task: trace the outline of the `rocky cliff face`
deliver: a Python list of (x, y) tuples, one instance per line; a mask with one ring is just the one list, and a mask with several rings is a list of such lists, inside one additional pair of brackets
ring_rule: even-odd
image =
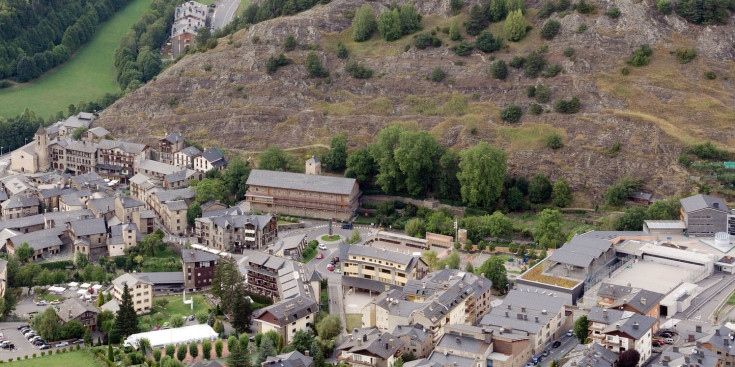
[[(551, 16), (562, 23), (560, 34), (552, 41), (541, 40), (538, 30), (545, 23), (529, 9), (527, 18), (534, 28), (520, 43), (509, 43), (500, 51), (488, 55), (477, 51), (464, 58), (451, 53), (449, 37), (437, 30), (444, 46), (422, 50), (404, 47), (413, 41), (412, 35), (391, 43), (376, 39), (360, 44), (350, 41), (350, 13), (364, 3), (356, 0), (334, 0), (297, 15), (262, 22), (221, 41), (216, 49), (184, 58), (143, 87), (120, 100), (101, 114), (100, 123), (117, 135), (151, 140), (173, 130), (208, 144), (217, 144), (237, 152), (256, 152), (271, 144), (286, 148), (328, 142), (331, 137), (344, 131), (355, 148), (369, 143), (384, 125), (398, 121), (431, 131), (442, 144), (461, 148), (485, 140), (508, 150), (510, 173), (528, 175), (543, 172), (554, 178), (566, 175), (574, 189), (598, 198), (607, 186), (625, 174), (646, 179), (646, 186), (661, 196), (689, 190), (686, 173), (675, 161), (686, 145), (709, 139), (724, 147), (735, 143), (735, 95), (732, 88), (735, 77), (735, 26), (693, 26), (675, 15), (660, 16), (650, 0), (596, 1), (597, 13), (585, 16), (572, 12)], [(494, 59), (509, 61), (516, 55), (524, 56), (545, 45), (549, 48), (542, 54), (550, 64), (559, 64), (565, 71), (554, 78), (527, 78), (520, 69), (510, 68), (505, 82), (490, 78), (487, 70)], [(308, 79), (305, 65), (306, 49), (287, 53), (295, 62), (270, 75), (265, 72), (266, 60), (282, 51), (282, 41), (292, 33), (300, 44), (315, 49), (332, 75), (327, 79)], [(417, 8), (424, 16), (424, 31), (450, 26), (449, 0), (418, 1)], [(346, 61), (335, 56), (338, 41), (346, 44), (351, 58), (376, 71), (373, 79), (353, 79), (344, 70)], [(551, 87), (552, 98), (541, 115), (531, 115), (527, 109), (534, 100), (526, 96), (526, 87), (540, 82)], [(620, 74), (625, 61), (640, 44), (649, 44), (655, 50), (648, 67), (630, 68), (630, 75)], [(579, 96), (583, 111), (570, 115), (552, 112), (555, 99)], [(525, 110), (520, 122), (511, 124), (500, 120), (500, 110), (514, 102)], [(672, 52), (679, 47), (696, 49), (698, 56), (689, 64), (680, 64)], [(545, 146), (545, 137), (555, 132), (564, 138), (564, 148), (553, 150)], [(427, 76), (438, 66), (448, 75), (442, 83), (431, 82)], [(602, 13), (611, 6), (619, 6), (622, 16), (612, 20)], [(612, 159), (606, 152), (618, 141), (623, 150)], [(380, 14), (390, 1), (367, 2)], [(715, 70), (719, 78), (710, 81), (703, 76), (706, 70)], [(495, 34), (502, 34), (502, 23), (488, 27)], [(562, 54), (569, 45), (575, 50), (572, 58)], [(542, 3), (526, 2), (529, 8), (540, 8)], [(585, 32), (576, 31), (583, 22), (588, 26)], [(256, 35), (260, 43), (251, 42)]]

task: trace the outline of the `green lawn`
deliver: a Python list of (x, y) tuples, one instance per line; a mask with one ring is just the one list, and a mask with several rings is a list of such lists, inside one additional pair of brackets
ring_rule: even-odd
[[(195, 314), (202, 310), (207, 310), (209, 307), (205, 300), (203, 295), (194, 295), (194, 308), (192, 312), (190, 305), (183, 304), (182, 296), (176, 296), (154, 297), (153, 302), (155, 303), (151, 314), (161, 312), (170, 316), (176, 314), (184, 316)], [(162, 309), (158, 306), (156, 306), (156, 300), (160, 299), (163, 298), (167, 299), (169, 302), (165, 309)], [(191, 295), (187, 295), (187, 300), (191, 298)]]
[(729, 298), (727, 302), (728, 305), (735, 305), (735, 291)]
[(36, 299), (42, 299), (46, 301), (59, 300), (63, 300), (66, 298), (63, 296), (58, 296), (50, 294), (47, 292), (43, 292), (40, 297), (36, 297)]
[(12, 362), (12, 366), (34, 367), (59, 366), (83, 366), (87, 367), (104, 366), (103, 363), (95, 358), (90, 354), (83, 351), (76, 351), (72, 352), (62, 353), (40, 357), (40, 352), (36, 352), (39, 357), (35, 358), (31, 358), (19, 361), (15, 360)]
[(348, 331), (357, 328), (362, 328), (362, 314), (346, 314), (345, 317), (346, 324), (346, 328)]
[(322, 241), (331, 242), (340, 240), (341, 237), (338, 235), (333, 235), (331, 239), (328, 234), (321, 237), (321, 239)]
[(238, 5), (238, 9), (236, 10), (236, 14), (238, 15), (242, 15), (245, 11), (249, 5), (249, 0), (241, 0), (240, 5)]
[(45, 118), (61, 110), (66, 111), (69, 104), (76, 104), (81, 101), (97, 100), (106, 93), (120, 92), (116, 80), (113, 62), (113, 54), (121, 39), (149, 6), (152, 0), (132, 0), (129, 4), (101, 26), (91, 41), (75, 54), (71, 60), (29, 83), (20, 84), (0, 91), (0, 117), (14, 116), (22, 112), (26, 107), (35, 111), (37, 115)]

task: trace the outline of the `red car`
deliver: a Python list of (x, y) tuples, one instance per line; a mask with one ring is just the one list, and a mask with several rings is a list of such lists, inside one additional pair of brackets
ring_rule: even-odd
[(327, 270), (331, 271), (335, 271), (333, 270), (335, 269), (333, 265), (329, 264), (331, 265), (328, 265)]
[(316, 257), (316, 259), (322, 259), (324, 258), (324, 254), (323, 253), (319, 253)]

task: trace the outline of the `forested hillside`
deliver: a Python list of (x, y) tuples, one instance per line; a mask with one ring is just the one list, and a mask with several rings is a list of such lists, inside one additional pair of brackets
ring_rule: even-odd
[(11, 77), (23, 82), (36, 78), (49, 69), (68, 60), (74, 52), (91, 38), (99, 24), (103, 22), (130, 1), (128, 0), (42, 0), (29, 2), (25, 0), (3, 0), (0, 4), (0, 79)]

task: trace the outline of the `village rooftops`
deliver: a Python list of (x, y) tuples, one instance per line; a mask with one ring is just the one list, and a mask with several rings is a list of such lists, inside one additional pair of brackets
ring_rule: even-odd
[(268, 356), (262, 366), (271, 367), (309, 367), (313, 365), (313, 358), (308, 356), (304, 355), (298, 351), (292, 351), (292, 352), (275, 356)]
[(94, 218), (92, 219), (87, 219), (70, 223), (72, 230), (76, 236), (85, 236), (99, 234), (106, 234), (105, 218)]
[(194, 191), (189, 187), (184, 188), (171, 190), (165, 190), (157, 191), (152, 194), (157, 197), (159, 202), (163, 203), (172, 200), (182, 200), (191, 199), (195, 197)]
[(25, 194), (19, 194), (11, 197), (6, 201), (2, 202), (1, 206), (3, 210), (23, 208), (37, 206), (41, 203), (35, 195)]
[(199, 149), (193, 146), (189, 146), (181, 150), (179, 153), (186, 155), (190, 157), (195, 157), (201, 155), (202, 153)]
[(60, 246), (63, 244), (60, 238), (65, 231), (64, 228), (52, 228), (35, 231), (9, 238), (14, 244), (16, 249), (21, 246), (22, 243), (28, 243), (31, 248), (35, 251), (37, 251), (56, 246)]
[(112, 140), (102, 139), (98, 144), (98, 149), (109, 150), (117, 149), (126, 153), (138, 155), (144, 151), (149, 147), (147, 145), (138, 143), (121, 140)]
[(120, 288), (124, 288), (124, 285), (127, 284), (128, 288), (132, 288), (138, 284), (146, 284), (153, 285), (153, 283), (144, 277), (137, 274), (131, 273), (126, 273), (116, 278), (112, 281), (113, 285)]
[(356, 180), (351, 178), (346, 178), (295, 173), (254, 169), (250, 174), (247, 181), (247, 185), (279, 188), (293, 190), (316, 192), (331, 194), (350, 195), (355, 187)]
[(9, 219), (11, 220), (0, 221), (0, 229), (6, 228), (13, 229), (24, 228), (39, 225), (44, 225), (47, 221), (51, 225), (58, 227), (70, 222), (87, 218), (94, 218), (94, 213), (86, 208), (81, 210), (58, 212), (51, 212), (24, 217)]
[[(347, 252), (348, 260), (353, 261), (362, 261), (361, 258), (372, 258), (387, 261), (408, 267), (414, 259), (415, 256), (398, 252), (368, 246), (358, 245), (352, 245), (348, 247)], [(349, 259), (349, 256), (359, 257), (356, 259)]]
[(264, 315), (269, 314), (273, 316), (277, 321), (279, 326), (285, 326), (309, 315), (319, 311), (319, 305), (311, 298), (299, 295), (299, 296), (282, 301), (256, 311), (254, 315), (255, 319), (265, 319)]
[[(181, 135), (178, 133), (173, 133), (167, 136), (162, 139), (171, 143), (175, 143), (180, 142), (185, 140), (185, 138)], [(178, 7), (181, 8), (181, 7), (182, 6)]]
[(163, 175), (175, 173), (181, 170), (181, 168), (176, 166), (156, 161), (150, 160), (143, 160), (138, 166), (138, 171), (148, 171), (156, 173)]
[(352, 331), (351, 338), (347, 340), (337, 348), (340, 351), (347, 351), (354, 354), (367, 355), (373, 355), (383, 359), (388, 359), (398, 351), (404, 344), (401, 340), (397, 338), (390, 333), (386, 332), (381, 333), (377, 328), (365, 328), (363, 329), (355, 329)]
[(612, 243), (606, 240), (591, 238), (584, 238), (576, 234), (571, 240), (555, 251), (548, 259), (560, 263), (585, 268), (590, 266), (594, 260), (600, 257), (612, 247)]
[(505, 328), (522, 331), (532, 334), (537, 334), (553, 317), (562, 312), (565, 302), (565, 298), (555, 296), (550, 292), (545, 294), (533, 292), (527, 292), (519, 289), (515, 289), (510, 291), (504, 299), (502, 305), (493, 308), (489, 313), (484, 316), (480, 322), (480, 326), (487, 326)]
[(729, 212), (727, 205), (722, 199), (708, 195), (703, 194), (699, 194), (693, 196), (681, 199), (680, 200), (681, 205), (684, 212), (689, 213), (708, 208), (725, 212)]
[(169, 201), (165, 202), (166, 207), (171, 211), (187, 210), (188, 206), (184, 200), (172, 200), (174, 201)]

